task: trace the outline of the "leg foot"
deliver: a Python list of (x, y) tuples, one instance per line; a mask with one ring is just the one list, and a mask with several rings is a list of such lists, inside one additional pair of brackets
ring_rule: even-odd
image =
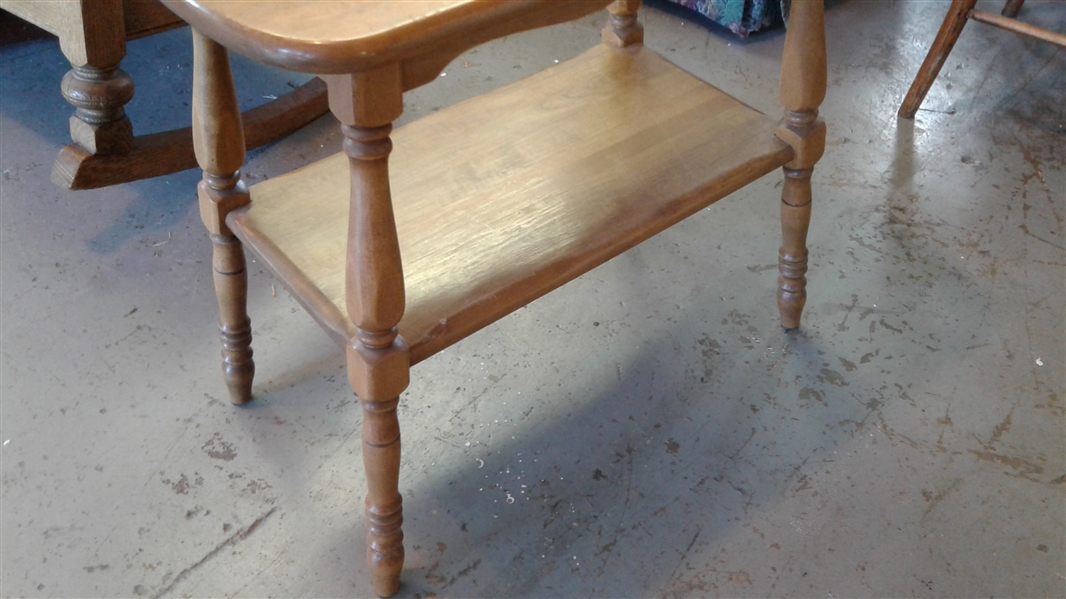
[(231, 401), (236, 404), (246, 403), (252, 399), (251, 388), (255, 369), (252, 357), (250, 320), (247, 314), (247, 275), (242, 244), (236, 237), (229, 235), (212, 235), (214, 280), (220, 311), (220, 338), (222, 346), (223, 376), (229, 390)]
[(364, 414), (363, 431), (363, 458), (369, 491), (366, 500), (367, 534), (367, 561), (371, 574), (373, 589), (380, 597), (389, 597), (399, 592), (401, 571), (404, 563), (402, 500), (398, 490), (398, 481), (400, 461), (400, 435), (396, 409), (398, 402), (398, 398), (389, 401), (377, 402), (361, 399)]
[(782, 200), (781, 213), (783, 242), (779, 254), (778, 305), (782, 325), (787, 329), (798, 328), (806, 299), (806, 278), (808, 253), (806, 245), (806, 241), (811, 212), (811, 177), (813, 169), (792, 169), (784, 168), (785, 179)]

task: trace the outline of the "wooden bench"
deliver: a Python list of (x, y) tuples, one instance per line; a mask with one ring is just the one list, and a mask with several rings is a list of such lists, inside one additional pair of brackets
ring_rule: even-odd
[[(804, 302), (812, 169), (824, 149), (825, 127), (816, 114), (826, 86), (822, 1), (794, 0), (782, 68), (783, 121), (775, 121), (678, 68), (642, 45), (643, 31), (636, 18), (639, 2), (602, 0), (509, 2), (461, 1), (416, 2), (242, 3), (219, 0), (164, 0), (196, 30), (193, 110), (197, 156), (205, 174), (199, 188), (201, 213), (213, 241), (225, 378), (235, 403), (250, 401), (253, 371), (250, 322), (246, 312), (245, 246), (253, 251), (346, 352), (349, 380), (363, 407), (363, 456), (369, 490), (366, 507), (368, 558), (374, 589), (381, 597), (397, 593), (404, 556), (399, 486), (400, 438), (396, 407), (411, 366), (779, 167), (785, 167), (778, 301), (784, 327), (797, 327)], [(239, 177), (245, 148), (225, 47), (279, 67), (317, 73), (328, 83), (330, 108), (342, 124), (345, 152), (246, 189)], [(391, 124), (403, 111), (403, 92), (432, 81), (460, 53), (492, 38), (582, 17), (609, 4), (610, 16), (599, 46), (536, 75), (443, 110), (393, 131)]]

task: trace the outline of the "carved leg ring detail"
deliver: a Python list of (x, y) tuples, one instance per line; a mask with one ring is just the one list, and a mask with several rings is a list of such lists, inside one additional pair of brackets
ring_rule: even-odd
[(363, 433), (363, 456), (369, 490), (366, 500), (368, 563), (375, 592), (382, 597), (388, 597), (397, 593), (400, 585), (400, 574), (404, 563), (402, 498), (398, 491), (398, 481), (400, 462), (400, 433), (396, 410), (398, 402), (398, 398), (389, 401), (377, 402), (361, 399), (364, 414)]
[(811, 186), (810, 182), (813, 169), (792, 169), (784, 168), (785, 180), (782, 198), (781, 214), (783, 243), (779, 253), (778, 303), (782, 325), (789, 329), (798, 327), (806, 298), (806, 275), (808, 263), (808, 255), (806, 241), (811, 212)]
[(225, 235), (212, 235), (214, 279), (220, 310), (220, 339), (222, 347), (223, 375), (230, 392), (231, 402), (242, 405), (251, 399), (251, 387), (255, 369), (251, 350), (251, 324), (246, 312), (247, 294), (247, 275), (242, 245), (236, 237)]
[(132, 99), (134, 92), (134, 83), (129, 75), (117, 67), (101, 68), (90, 66), (75, 67), (64, 76), (60, 87), (64, 97), (76, 109), (70, 120), (71, 139), (93, 154), (102, 155), (124, 154), (131, 152), (133, 140), (132, 125), (124, 110), (124, 106)]

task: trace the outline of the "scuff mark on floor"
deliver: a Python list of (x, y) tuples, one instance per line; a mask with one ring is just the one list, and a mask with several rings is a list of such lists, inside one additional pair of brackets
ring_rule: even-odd
[(196, 563), (184, 569), (166, 586), (152, 595), (153, 599), (158, 599), (168, 593), (191, 573), (211, 560), (226, 549), (249, 537), (253, 533), (271, 516), (279, 509), (275, 506), (259, 517), (246, 527), (239, 530), (215, 547)]

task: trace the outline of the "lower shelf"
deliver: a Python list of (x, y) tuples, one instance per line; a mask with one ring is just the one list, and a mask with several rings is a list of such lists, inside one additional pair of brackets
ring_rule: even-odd
[[(775, 121), (683, 71), (642, 46), (621, 50), (601, 45), (575, 58), (518, 82), (436, 113), (394, 131), (390, 175), (406, 290), (406, 312), (398, 327), (415, 363), (491, 323), (791, 160), (792, 149), (774, 137)], [(341, 154), (251, 187), (252, 204), (230, 214), (227, 223), (339, 343), (347, 343), (352, 327), (344, 308), (345, 253), (349, 199), (348, 157)]]

